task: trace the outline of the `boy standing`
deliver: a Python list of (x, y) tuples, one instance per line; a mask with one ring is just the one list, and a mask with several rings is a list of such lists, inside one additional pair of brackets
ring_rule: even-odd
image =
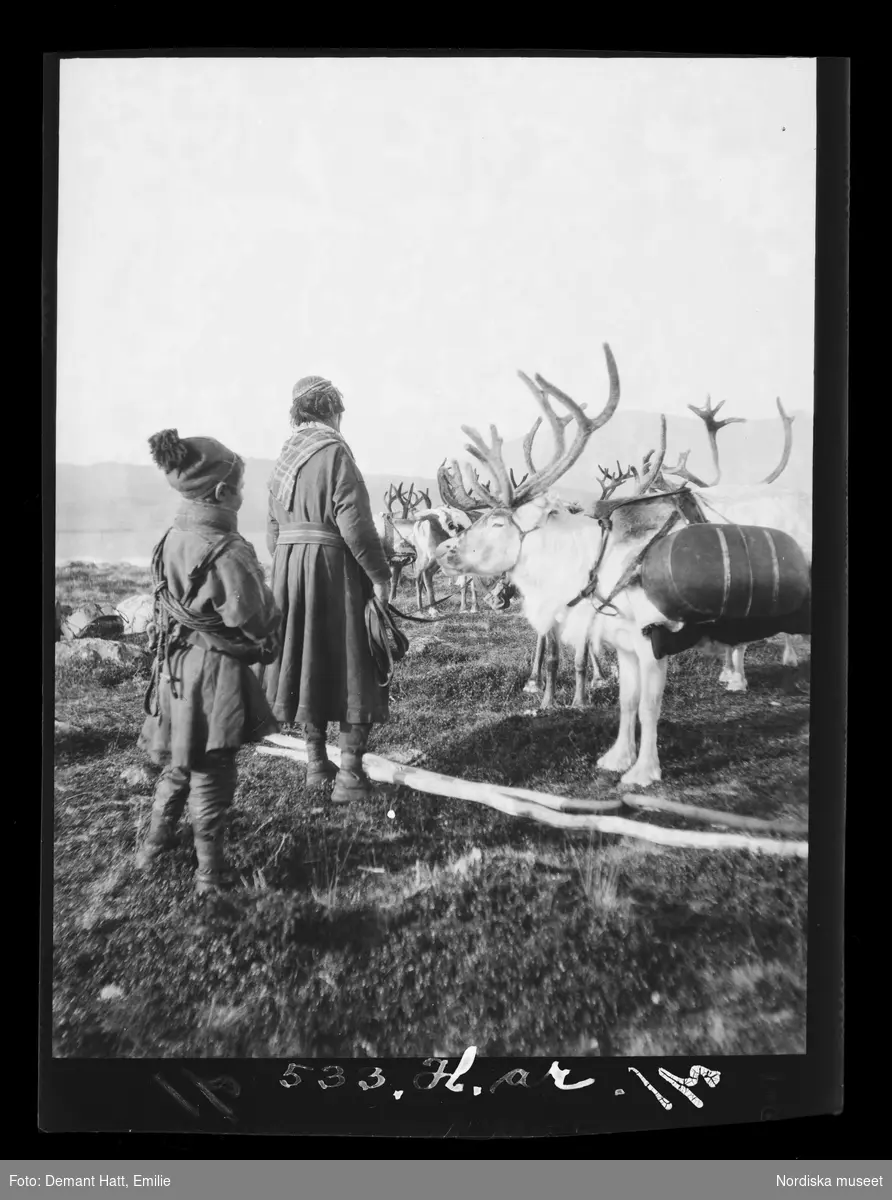
[(278, 653), (280, 614), (252, 546), (237, 531), (237, 514), (242, 502), (244, 460), (211, 437), (179, 438), (177, 430), (165, 430), (149, 438), (152, 457), (183, 501), (172, 526), (154, 549), (155, 622), (158, 628), (155, 665), (146, 698), (146, 717), (140, 743), (155, 763), (166, 765), (156, 787), (149, 832), (137, 855), (137, 867), (145, 868), (175, 843), (175, 827), (188, 802), (197, 857), (196, 890), (204, 894), (231, 882), (223, 851), (223, 833), (236, 788), (236, 753), (240, 746), (279, 729), (250, 665), (271, 662)]

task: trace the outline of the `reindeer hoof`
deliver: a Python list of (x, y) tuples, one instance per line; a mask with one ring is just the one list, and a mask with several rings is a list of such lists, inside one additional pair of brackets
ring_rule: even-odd
[(535, 681), (529, 680), (522, 689), (524, 693), (533, 694), (538, 693), (539, 688)]
[(620, 782), (626, 785), (631, 785), (644, 788), (653, 783), (661, 782), (661, 770), (659, 766), (653, 767), (641, 767), (637, 765), (623, 775)]
[(726, 684), (726, 691), (734, 693), (742, 693), (748, 690), (747, 682), (733, 678)]
[(624, 754), (610, 750), (598, 759), (597, 765), (600, 769), (613, 772), (619, 772), (626, 771), (631, 765), (631, 758), (628, 754)]

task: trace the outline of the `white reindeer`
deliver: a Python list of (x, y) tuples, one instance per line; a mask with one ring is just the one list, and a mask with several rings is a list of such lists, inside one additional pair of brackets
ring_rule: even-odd
[[(491, 425), (491, 446), (472, 427), (462, 427), (473, 443), (467, 450), (488, 467), (496, 484), (494, 494), (452, 464), (452, 474), (457, 496), (462, 489), (465, 509), (488, 507), (489, 511), (466, 532), (439, 547), (438, 558), (453, 569), (483, 575), (507, 574), (523, 596), (525, 617), (542, 638), (557, 627), (561, 641), (573, 646), (578, 658), (590, 640), (596, 656), (604, 642), (616, 649), (619, 669), (620, 719), (616, 742), (598, 761), (599, 768), (622, 773), (622, 783), (643, 787), (661, 779), (657, 730), (667, 670), (667, 657), (656, 658), (649, 630), (682, 631), (685, 622), (670, 620), (648, 598), (640, 582), (640, 564), (649, 548), (680, 519), (684, 525), (683, 505), (676, 494), (646, 494), (662, 466), (664, 449), (653, 465), (633, 502), (618, 502), (604, 523), (580, 513), (570, 513), (549, 494), (549, 488), (578, 460), (592, 434), (610, 420), (620, 399), (619, 377), (610, 347), (604, 344), (611, 389), (608, 402), (597, 418), (588, 418), (576, 402), (538, 374), (533, 381), (520, 372), (549, 421), (555, 442), (551, 461), (516, 487), (503, 462), (499, 432)], [(571, 419), (577, 423), (573, 444), (566, 449), (564, 431)], [(571, 410), (563, 420), (552, 410), (549, 395)], [(636, 747), (636, 717), (641, 727), (640, 747)]]

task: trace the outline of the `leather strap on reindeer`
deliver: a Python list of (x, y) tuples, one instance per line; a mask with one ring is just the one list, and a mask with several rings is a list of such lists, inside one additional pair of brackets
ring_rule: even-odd
[[(607, 608), (613, 608), (613, 613), (607, 615), (619, 615), (612, 602), (619, 593), (632, 582), (638, 572), (647, 553), (656, 542), (668, 534), (671, 528), (683, 517), (679, 507), (675, 507), (659, 530), (634, 557), (624, 570), (606, 598), (601, 597), (598, 593), (599, 574), (612, 528), (612, 520), (610, 516), (597, 517), (603, 531), (598, 557), (590, 572), (589, 581), (576, 597), (566, 607), (573, 607), (585, 599), (592, 599), (593, 605), (598, 613), (604, 613)], [(635, 502), (631, 499), (625, 503)], [(618, 503), (615, 508), (623, 506)]]

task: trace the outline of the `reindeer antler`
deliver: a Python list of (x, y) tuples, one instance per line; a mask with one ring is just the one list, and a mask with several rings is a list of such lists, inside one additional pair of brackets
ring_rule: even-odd
[[(552, 429), (555, 445), (551, 461), (542, 471), (536, 471), (531, 458), (532, 442), (543, 418), (536, 421), (524, 441), (524, 454), (528, 471), (519, 484), (506, 466), (502, 453), (503, 442), (495, 425), (490, 425), (491, 443), (487, 443), (476, 429), (465, 425), (461, 427), (473, 444), (467, 446), (469, 453), (489, 468), (497, 494), (481, 483), (476, 473), (462, 477), (458, 464), (453, 460), (451, 476), (443, 466), (437, 474), (442, 495), (445, 490), (458, 502), (455, 506), (467, 508), (476, 501), (476, 505), (516, 507), (543, 493), (575, 463), (593, 433), (610, 419), (619, 403), (620, 389), (617, 368), (609, 345), (605, 343), (604, 348), (610, 382), (610, 391), (607, 403), (597, 418), (587, 417), (582, 406), (537, 373), (532, 381), (521, 371), (517, 372), (533, 393)], [(566, 450), (564, 432), (567, 425), (575, 419), (577, 430), (571, 447)], [(560, 417), (551, 407), (546, 395), (550, 395), (569, 409), (569, 415)]]
[(497, 489), (505, 506), (510, 508), (514, 495), (514, 488), (502, 456), (502, 440), (495, 425), (490, 425), (492, 445), (488, 445), (476, 429), (462, 424), (461, 429), (474, 443), (465, 445), (468, 452), (488, 467), (494, 476)]
[(398, 497), (398, 493), (393, 483), (391, 483), (388, 490), (384, 494), (384, 501), (387, 507), (388, 514), (392, 517), (393, 516), (392, 507), (394, 502)]
[(408, 519), (409, 512), (412, 506), (412, 502), (410, 497), (404, 494), (404, 484), (400, 483), (397, 488), (396, 496), (402, 507), (402, 520)]
[(637, 474), (634, 467), (622, 468), (617, 460), (617, 470), (615, 474), (599, 464), (599, 468), (602, 478), (598, 481), (601, 487), (601, 499), (607, 499), (624, 483)]
[(418, 505), (423, 500), (427, 509), (430, 510), (433, 508), (429, 494), (429, 488), (418, 493)]
[(705, 487), (710, 486), (689, 471), (686, 466), (687, 460), (691, 450), (687, 450), (679, 454), (678, 464), (674, 467), (665, 467), (663, 474), (675, 475), (699, 487)]
[[(610, 390), (608, 400), (602, 412), (595, 418), (586, 417), (584, 406), (576, 403), (573, 399), (538, 373), (534, 383), (522, 372), (518, 373), (533, 393), (552, 429), (555, 446), (552, 459), (543, 470), (531, 473), (527, 481), (519, 486), (513, 498), (513, 505), (517, 506), (548, 490), (556, 480), (566, 473), (580, 457), (591, 435), (613, 416), (620, 399), (620, 386), (616, 364), (609, 346), (605, 342), (604, 349), (610, 382)], [(569, 451), (565, 449), (564, 430), (571, 420), (576, 420), (577, 431)], [(546, 392), (569, 409), (569, 414), (562, 418), (555, 413), (546, 397)]]
[(787, 415), (778, 396), (776, 403), (784, 428), (784, 446), (780, 463), (762, 482), (767, 484), (775, 481), (787, 466), (790, 457), (792, 445), (792, 424), (795, 418)]
[(725, 401), (720, 402), (714, 409), (711, 405), (711, 398), (708, 394), (706, 405), (702, 409), (692, 405), (688, 405), (689, 409), (704, 421), (707, 429), (711, 454), (716, 474), (715, 479), (710, 483), (700, 482), (699, 486), (706, 487), (713, 487), (720, 481), (721, 473), (717, 443), (717, 433), (723, 427), (731, 423), (747, 423), (745, 418), (729, 418), (719, 421), (715, 421), (715, 416), (725, 403)]
[[(643, 479), (639, 481), (635, 494), (642, 495), (652, 488), (660, 478), (667, 445), (667, 423), (665, 414), (661, 414), (661, 433), (659, 450), (656, 459), (653, 464), (649, 465), (654, 453), (653, 449), (647, 452), (642, 461), (642, 469), (645, 473)], [(638, 478), (638, 472), (634, 471), (636, 478)]]
[(478, 512), (482, 508), (498, 506), (499, 500), (484, 486), (475, 472), (473, 479), (466, 481), (456, 460), (452, 460), (450, 469), (445, 462), (437, 470), (437, 481), (442, 501), (446, 506), (469, 512)]
[[(531, 455), (532, 447), (536, 434), (542, 423), (542, 416), (536, 418), (535, 422), (526, 436), (523, 443), (523, 450), (527, 474), (524, 478), (537, 474)], [(572, 414), (565, 417), (558, 418), (562, 426), (566, 426), (573, 418)], [(527, 377), (522, 376), (525, 382), (536, 391), (535, 386)], [(579, 407), (583, 410), (587, 407), (587, 403), (582, 403)], [(541, 391), (538, 396), (541, 397)]]

